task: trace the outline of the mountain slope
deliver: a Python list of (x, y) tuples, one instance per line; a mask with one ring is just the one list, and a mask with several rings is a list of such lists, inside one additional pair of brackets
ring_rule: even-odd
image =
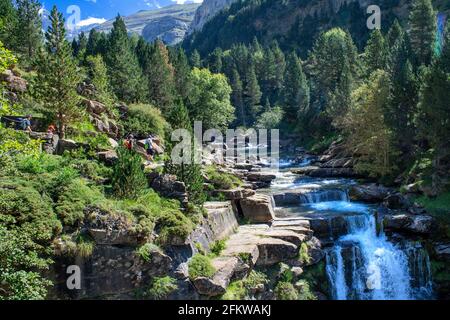
[[(182, 40), (192, 21), (196, 10), (200, 5), (196, 3), (190, 4), (174, 5), (154, 10), (144, 10), (128, 16), (124, 17), (125, 23), (129, 32), (143, 36), (146, 40), (150, 42), (158, 38), (160, 39), (168, 45), (172, 45), (176, 44)], [(109, 32), (112, 28), (114, 20), (110, 20), (96, 27), (97, 30), (105, 32)]]
[[(291, 50), (296, 49), (301, 55), (305, 55), (312, 46), (314, 40), (321, 31), (337, 26), (348, 29), (359, 47), (363, 46), (366, 41), (370, 31), (366, 26), (366, 21), (369, 16), (366, 12), (367, 7), (374, 4), (380, 6), (382, 13), (382, 29), (386, 30), (396, 18), (406, 24), (408, 12), (411, 1), (407, 0), (285, 0), (281, 1), (265, 0), (237, 0), (228, 7), (222, 10), (205, 24), (201, 30), (193, 33), (186, 38), (183, 45), (189, 51), (196, 49), (204, 55), (219, 47), (226, 49), (239, 42), (250, 43), (256, 36), (261, 43), (268, 43), (275, 38), (283, 49)], [(450, 8), (448, 1), (435, 0), (435, 4), (438, 9), (448, 13)]]
[(189, 33), (200, 30), (206, 22), (212, 18), (221, 10), (228, 6), (237, 0), (204, 0), (200, 7), (198, 8), (196, 12), (193, 20), (188, 32)]

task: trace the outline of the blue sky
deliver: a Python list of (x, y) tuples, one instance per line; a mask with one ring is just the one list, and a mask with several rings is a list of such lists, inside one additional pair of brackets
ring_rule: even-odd
[(91, 23), (96, 23), (113, 18), (119, 13), (125, 16), (136, 12), (140, 10), (149, 10), (177, 3), (198, 2), (203, 2), (200, 0), (41, 0), (45, 10), (51, 11), (52, 6), (56, 4), (59, 10), (64, 13), (67, 18), (73, 12), (67, 12), (68, 8), (74, 5), (79, 7), (80, 11), (80, 22), (81, 26), (85, 26)]

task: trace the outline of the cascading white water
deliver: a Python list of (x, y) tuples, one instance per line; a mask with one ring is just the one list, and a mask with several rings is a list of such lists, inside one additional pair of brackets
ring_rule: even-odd
[[(363, 216), (365, 221), (361, 223), (361, 218), (348, 217), (349, 234), (340, 238), (334, 248), (328, 253), (327, 264), (327, 273), (330, 281), (332, 294), (334, 299), (371, 300), (404, 300), (426, 298), (431, 292), (431, 280), (428, 257), (422, 249), (419, 254), (418, 248), (409, 247), (403, 250), (389, 241), (383, 233), (377, 235), (376, 231), (375, 218), (368, 214)], [(347, 247), (346, 253), (342, 248), (344, 243)]]

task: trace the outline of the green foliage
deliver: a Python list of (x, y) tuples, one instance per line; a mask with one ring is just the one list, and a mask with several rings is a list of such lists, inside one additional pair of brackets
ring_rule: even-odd
[(382, 70), (386, 70), (388, 65), (388, 48), (385, 40), (382, 33), (379, 29), (375, 29), (371, 34), (369, 39), (366, 45), (363, 58), (366, 78), (369, 78), (371, 73), (372, 73), (379, 69)]
[(76, 86), (81, 80), (80, 73), (72, 56), (70, 45), (66, 39), (66, 33), (63, 16), (54, 5), (51, 12), (50, 19), (51, 24), (46, 33), (46, 51), (39, 54), (37, 66), (37, 76), (33, 85), (35, 98), (39, 99), (42, 103), (46, 112), (49, 114), (51, 119), (56, 119), (60, 138), (64, 138), (67, 124), (79, 118), (81, 110), (78, 104), (79, 100), (76, 90)]
[(231, 282), (227, 288), (225, 294), (224, 294), (220, 297), (222, 301), (223, 300), (244, 300), (247, 296), (247, 291), (242, 280), (238, 280)]
[(285, 282), (292, 283), (293, 279), (294, 279), (294, 275), (290, 268), (287, 264), (283, 263), (280, 263), (280, 271), (279, 278), (281, 282)]
[(220, 240), (218, 240), (214, 242), (210, 245), (210, 249), (211, 253), (215, 256), (220, 256), (221, 252), (226, 249), (226, 240), (224, 239)]
[(76, 240), (76, 247), (77, 255), (80, 257), (86, 258), (91, 256), (93, 252), (95, 245), (95, 243), (92, 238), (87, 235), (81, 234), (79, 234)]
[(115, 21), (108, 38), (107, 48), (105, 61), (108, 67), (108, 73), (110, 78), (110, 82), (114, 92), (118, 99), (129, 103), (134, 102), (142, 101), (145, 97), (146, 80), (142, 74), (138, 59), (135, 53), (128, 35), (124, 20), (119, 15)]
[(18, 230), (7, 230), (4, 225), (0, 224), (0, 300), (40, 300), (45, 298), (47, 293), (47, 288), (51, 285), (50, 281), (45, 279), (40, 275), (39, 271), (47, 269), (49, 264), (48, 260), (42, 258), (38, 256), (39, 247), (29, 238), (27, 234)]
[(188, 104), (187, 104), (191, 119), (197, 121), (202, 121), (204, 130), (212, 128), (219, 129), (226, 129), (228, 125), (234, 118), (234, 109), (230, 102), (230, 98), (231, 88), (228, 84), (225, 76), (221, 74), (213, 74), (207, 69), (202, 69), (194, 68), (191, 73), (191, 80), (193, 85), (193, 89), (188, 99)]
[(178, 285), (176, 283), (176, 279), (173, 278), (169, 276), (164, 276), (166, 277), (157, 277), (153, 279), (150, 289), (148, 291), (148, 295), (151, 299), (158, 300), (162, 300), (167, 298), (170, 294), (178, 289)]
[(261, 129), (278, 129), (283, 119), (284, 115), (283, 109), (277, 106), (278, 107), (271, 108), (271, 109), (264, 112), (259, 116), (256, 122), (256, 128)]
[(268, 278), (264, 273), (254, 270), (252, 270), (249, 274), (243, 281), (244, 285), (247, 290), (251, 290), (255, 288), (259, 285), (265, 285), (269, 283), (269, 279)]
[(36, 157), (39, 153), (41, 149), (41, 140), (36, 140), (30, 139), (29, 135), (24, 132), (4, 127), (0, 123), (0, 158), (7, 156), (12, 156), (20, 154), (25, 155), (31, 155)]
[(418, 60), (419, 64), (424, 64), (428, 65), (431, 61), (436, 29), (436, 17), (431, 0), (414, 0), (412, 4), (412, 8), (410, 12), (409, 21), (410, 26), (411, 46)]
[(276, 299), (279, 300), (299, 300), (299, 295), (297, 291), (291, 283), (287, 282), (280, 281), (276, 286), (274, 291)]
[(137, 254), (143, 261), (148, 262), (151, 260), (151, 256), (152, 252), (157, 251), (161, 251), (161, 249), (156, 245), (152, 243), (147, 243), (137, 248), (136, 252)]
[(309, 283), (305, 280), (298, 280), (300, 281), (296, 282), (295, 286), (299, 288), (298, 293), (298, 300), (317, 300), (317, 298), (311, 290), (310, 287)]
[(448, 224), (450, 224), (449, 207), (450, 209), (450, 192), (446, 192), (441, 194), (434, 198), (430, 198), (426, 196), (421, 196), (415, 200), (426, 209), (430, 213), (442, 220)]
[(7, 69), (9, 68), (17, 62), (16, 58), (11, 51), (5, 48), (3, 43), (0, 40), (0, 73), (2, 73)]
[(40, 16), (41, 4), (36, 0), (16, 0), (17, 10), (17, 23), (15, 26), (14, 47), (17, 51), (26, 56), (28, 60), (31, 60), (42, 44), (42, 22)]
[(309, 254), (309, 251), (307, 243), (303, 242), (300, 247), (299, 253), (298, 256), (298, 260), (303, 264), (309, 264), (311, 260), (311, 258)]
[(243, 183), (239, 178), (232, 174), (226, 172), (222, 172), (218, 170), (215, 166), (208, 166), (204, 169), (206, 175), (208, 178), (209, 182), (213, 184), (216, 189), (229, 190), (241, 186)]
[(118, 158), (113, 167), (112, 180), (112, 186), (114, 194), (119, 198), (128, 198), (135, 199), (147, 186), (148, 182), (143, 171), (142, 160), (139, 155), (123, 147), (119, 147), (117, 150)]
[(347, 115), (342, 122), (343, 129), (348, 135), (346, 142), (348, 148), (353, 155), (357, 157), (357, 162), (355, 168), (358, 172), (364, 172), (374, 177), (385, 176), (391, 173), (394, 168), (393, 156), (395, 153), (391, 144), (392, 134), (385, 122), (383, 111), (388, 103), (389, 83), (388, 75), (383, 71), (379, 70), (371, 77), (369, 82), (362, 85), (352, 93), (352, 103)]
[(108, 77), (107, 67), (101, 55), (97, 55), (93, 56), (87, 56), (86, 61), (88, 71), (88, 75), (92, 84), (93, 84), (95, 88), (95, 92), (94, 96), (89, 98), (99, 100), (106, 105), (111, 108), (114, 102), (115, 98), (112, 92)]
[(208, 257), (204, 255), (198, 253), (193, 256), (189, 261), (188, 265), (189, 275), (190, 279), (193, 280), (199, 277), (212, 277), (216, 271), (212, 264), (211, 263), (211, 259)]
[(155, 134), (159, 137), (164, 138), (165, 134), (169, 128), (168, 124), (162, 115), (160, 110), (156, 108), (151, 105), (143, 104), (135, 104), (129, 106), (127, 117), (124, 123), (125, 132), (132, 133), (138, 136), (146, 137), (150, 134)]

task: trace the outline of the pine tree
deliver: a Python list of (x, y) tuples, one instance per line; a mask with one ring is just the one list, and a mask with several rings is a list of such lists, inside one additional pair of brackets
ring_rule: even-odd
[(402, 39), (404, 31), (397, 18), (391, 26), (388, 32), (386, 37), (387, 45), (389, 48), (393, 48), (397, 42), (398, 41)]
[(350, 102), (350, 95), (353, 88), (358, 69), (358, 61), (357, 50), (349, 34), (338, 28), (335, 28), (321, 34), (315, 44), (309, 58), (310, 70), (312, 81), (312, 94), (315, 106), (320, 110), (316, 110), (317, 114), (324, 111), (328, 114), (329, 120), (337, 120), (345, 114)]
[[(449, 135), (450, 137), (450, 106), (449, 102), (450, 82), (450, 27), (447, 26), (442, 54), (437, 58), (426, 72), (420, 92), (419, 105), (418, 103), (419, 113), (417, 120), (421, 134), (429, 143), (434, 150), (435, 154), (434, 166), (438, 169), (446, 163), (444, 159), (450, 152)], [(433, 177), (433, 183), (436, 187), (440, 187), (439, 176)]]
[(144, 101), (146, 94), (146, 82), (141, 69), (136, 55), (129, 39), (124, 21), (119, 15), (113, 24), (113, 28), (109, 36), (108, 47), (105, 61), (108, 67), (110, 80), (113, 90), (119, 100), (127, 102), (133, 102)]
[(409, 18), (410, 29), (411, 45), (419, 64), (429, 65), (431, 61), (436, 29), (436, 19), (435, 12), (433, 8), (431, 0), (414, 0), (412, 6)]
[(191, 70), (187, 56), (182, 48), (178, 48), (174, 53), (170, 63), (174, 66), (175, 74), (175, 84), (176, 90), (179, 96), (186, 102), (192, 89), (192, 85), (190, 79), (190, 74)]
[(95, 29), (91, 29), (89, 33), (88, 40), (86, 46), (86, 55), (89, 56), (94, 56), (98, 54), (103, 54), (103, 51), (101, 47), (101, 33), (99, 32)]
[(212, 73), (221, 73), (222, 71), (222, 56), (223, 54), (222, 49), (218, 48), (217, 48), (209, 55), (208, 60), (208, 67)]
[(388, 64), (388, 49), (384, 38), (380, 30), (377, 29), (372, 32), (365, 48), (364, 55), (364, 64), (366, 76), (368, 79), (372, 73), (378, 69), (383, 70), (387, 70)]
[(70, 45), (66, 39), (66, 33), (62, 14), (60, 14), (55, 5), (51, 11), (50, 18), (51, 25), (45, 35), (46, 39), (45, 52), (40, 54), (37, 65), (37, 75), (34, 87), (35, 93), (40, 99), (44, 105), (45, 109), (57, 122), (58, 130), (61, 138), (64, 138), (67, 124), (79, 117), (81, 111), (78, 105), (79, 99), (76, 90), (77, 85), (80, 81), (80, 73), (72, 56)]
[(121, 146), (117, 150), (118, 159), (114, 164), (112, 172), (111, 183), (113, 191), (115, 196), (122, 199), (128, 198), (129, 199), (136, 199), (142, 191), (148, 186), (148, 183), (144, 173), (142, 162), (140, 155)]
[(195, 67), (200, 68), (201, 66), (201, 58), (199, 52), (195, 49), (191, 54), (190, 59), (190, 63), (193, 68)]
[(245, 84), (243, 92), (243, 100), (246, 112), (247, 112), (246, 116), (248, 124), (253, 123), (256, 118), (262, 110), (261, 104), (261, 100), (262, 94), (258, 82), (255, 71), (254, 66), (251, 64), (248, 68), (245, 79)]
[(115, 100), (115, 98), (112, 92), (111, 87), (109, 81), (108, 73), (106, 64), (105, 64), (101, 55), (94, 56), (87, 56), (86, 61), (87, 69), (90, 82), (94, 85), (95, 89), (95, 96), (91, 98), (98, 100), (103, 103), (109, 107), (112, 107)]
[(304, 74), (301, 62), (294, 52), (287, 56), (287, 63), (284, 78), (284, 84), (282, 93), (283, 99), (283, 105), (286, 119), (290, 122), (295, 122), (298, 118), (302, 118), (305, 116), (309, 106), (310, 95), (309, 88), (305, 74)]
[[(272, 45), (272, 51), (274, 55), (275, 67), (275, 72), (270, 96), (272, 102), (279, 100), (279, 95), (284, 83), (283, 81), (286, 65), (286, 61), (285, 56), (278, 44), (279, 43), (275, 41)], [(267, 94), (269, 92), (264, 92)]]
[(14, 35), (14, 29), (16, 25), (17, 21), (17, 11), (13, 5), (12, 0), (0, 0), (0, 41), (2, 41), (4, 45), (6, 45), (10, 48), (12, 48)]
[(37, 0), (16, 0), (17, 8), (17, 23), (15, 33), (15, 46), (17, 51), (25, 55), (30, 61), (42, 43), (42, 24), (39, 12), (41, 5)]
[(231, 102), (234, 107), (236, 111), (236, 115), (237, 125), (241, 125), (245, 127), (247, 125), (246, 120), (246, 113), (244, 104), (243, 99), (243, 85), (239, 74), (236, 69), (233, 69), (230, 81), (231, 81), (231, 86), (232, 90), (231, 97)]
[(78, 35), (77, 48), (76, 52), (74, 52), (75, 56), (82, 62), (84, 59), (86, 55), (87, 45), (88, 40), (84, 32), (82, 32)]
[(157, 40), (153, 45), (150, 54), (150, 59), (148, 65), (146, 66), (145, 73), (148, 78), (148, 93), (150, 102), (160, 108), (164, 112), (170, 112), (170, 109), (174, 106), (174, 102), (176, 98), (175, 75), (175, 70), (169, 60), (169, 54), (167, 48), (161, 41)]

